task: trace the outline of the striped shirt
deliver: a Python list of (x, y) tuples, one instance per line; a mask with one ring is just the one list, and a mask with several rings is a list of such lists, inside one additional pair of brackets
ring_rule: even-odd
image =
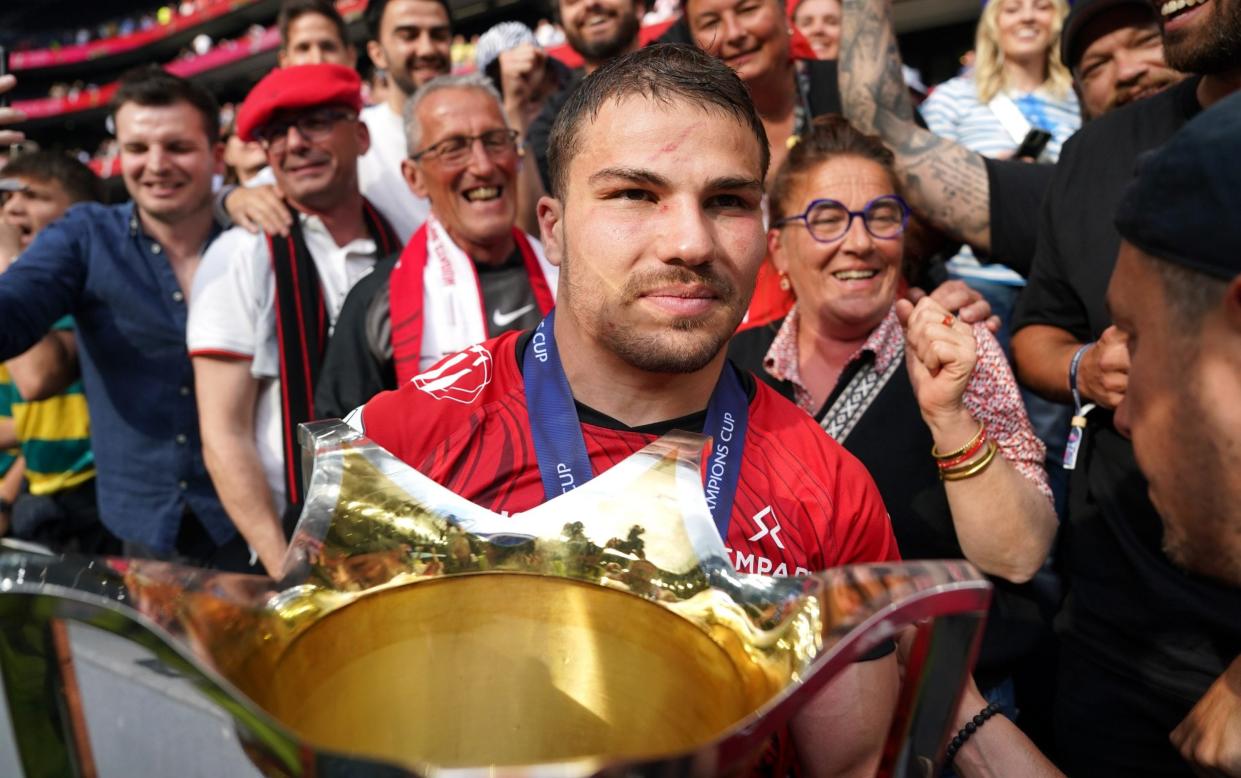
[[(955, 142), (970, 150), (992, 158), (1010, 155), (1018, 148), (1021, 139), (1013, 137), (989, 105), (980, 101), (973, 77), (961, 76), (945, 82), (936, 88), (920, 108), (929, 129), (937, 135)], [(1080, 105), (1072, 90), (1060, 98), (1041, 88), (1028, 94), (1008, 93), (1010, 98), (1032, 128), (1045, 130), (1053, 135), (1038, 161), (1054, 163), (1058, 158), (1063, 143), (1081, 127)], [(1019, 286), (1025, 285), (1022, 277), (1014, 271), (1000, 264), (982, 265), (967, 246), (947, 264), (954, 276)]]
[[(11, 381), (0, 386), (0, 414), (9, 413), (15, 422), (21, 452), (26, 461), (26, 477), (31, 493), (37, 495), (51, 494), (79, 485), (95, 477), (94, 459), (90, 443), (90, 423), (82, 384), (79, 379), (57, 396), (38, 402), (25, 402)], [(72, 318), (66, 317), (54, 324), (54, 330), (72, 330)]]

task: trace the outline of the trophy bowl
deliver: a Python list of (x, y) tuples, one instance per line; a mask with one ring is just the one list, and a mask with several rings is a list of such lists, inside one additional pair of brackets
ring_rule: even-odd
[(702, 436), (667, 434), (585, 485), (522, 514), (498, 516), (442, 488), (340, 422), (317, 422), (302, 429), (308, 494), (280, 580), (138, 560), (93, 560), (0, 551), (0, 655), (19, 759), (25, 767), (52, 765), (51, 774), (95, 774), (89, 732), (76, 699), (72, 651), (64, 637), (64, 622), (88, 623), (147, 647), (229, 718), (254, 764), (267, 775), (739, 775), (748, 773), (793, 717), (832, 677), (890, 643), (901, 629), (917, 625), (921, 639), (907, 667), (880, 774), (931, 775), (939, 760), (958, 697), (973, 660), (990, 595), (989, 583), (963, 561), (861, 565), (790, 577), (743, 575), (734, 570), (707, 507), (700, 479)]

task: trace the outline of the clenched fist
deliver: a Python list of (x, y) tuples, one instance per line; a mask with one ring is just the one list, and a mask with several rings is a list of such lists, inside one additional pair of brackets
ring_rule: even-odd
[(963, 399), (967, 385), (977, 362), (977, 344), (971, 326), (961, 321), (931, 297), (923, 297), (916, 305), (904, 300), (896, 301), (896, 312), (906, 331), (906, 357), (908, 373), (923, 417), (934, 427), (934, 419), (948, 419), (958, 416), (964, 410)]

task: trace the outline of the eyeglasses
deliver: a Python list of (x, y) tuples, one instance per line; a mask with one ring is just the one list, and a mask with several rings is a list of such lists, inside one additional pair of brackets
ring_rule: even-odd
[(475, 141), (481, 141), (486, 153), (492, 157), (515, 151), (518, 132), (510, 129), (495, 129), (473, 136), (452, 136), (429, 146), (411, 155), (411, 160), (418, 161), (425, 159), (436, 159), (443, 165), (461, 165), (469, 159)]
[(270, 122), (254, 131), (254, 136), (267, 150), (280, 151), (287, 143), (289, 127), (294, 127), (305, 140), (312, 142), (324, 140), (331, 132), (336, 122), (345, 119), (352, 119), (356, 117), (352, 112), (336, 109), (319, 109), (314, 111)]
[(893, 239), (901, 235), (907, 227), (910, 209), (906, 202), (898, 195), (882, 195), (871, 200), (859, 211), (852, 211), (838, 201), (830, 199), (817, 199), (811, 202), (803, 213), (787, 217), (776, 222), (771, 226), (780, 228), (794, 222), (804, 222), (812, 238), (819, 242), (828, 243), (842, 239), (850, 231), (854, 217), (860, 217), (867, 232), (876, 239)]

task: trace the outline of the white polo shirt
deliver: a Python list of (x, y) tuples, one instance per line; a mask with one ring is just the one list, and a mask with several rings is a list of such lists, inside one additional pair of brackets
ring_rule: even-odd
[[(235, 227), (221, 234), (208, 248), (193, 281), (187, 327), (187, 344), (190, 355), (214, 355), (251, 361), (251, 374), (260, 382), (255, 423), (256, 447), (279, 513), (286, 505), (275, 291), (275, 282), (266, 237)], [(378, 246), (369, 238), (355, 240), (342, 247), (337, 245), (318, 217), (301, 214), (302, 233), (315, 265), (323, 291), (331, 332), (351, 286), (371, 271), (378, 257)]]

